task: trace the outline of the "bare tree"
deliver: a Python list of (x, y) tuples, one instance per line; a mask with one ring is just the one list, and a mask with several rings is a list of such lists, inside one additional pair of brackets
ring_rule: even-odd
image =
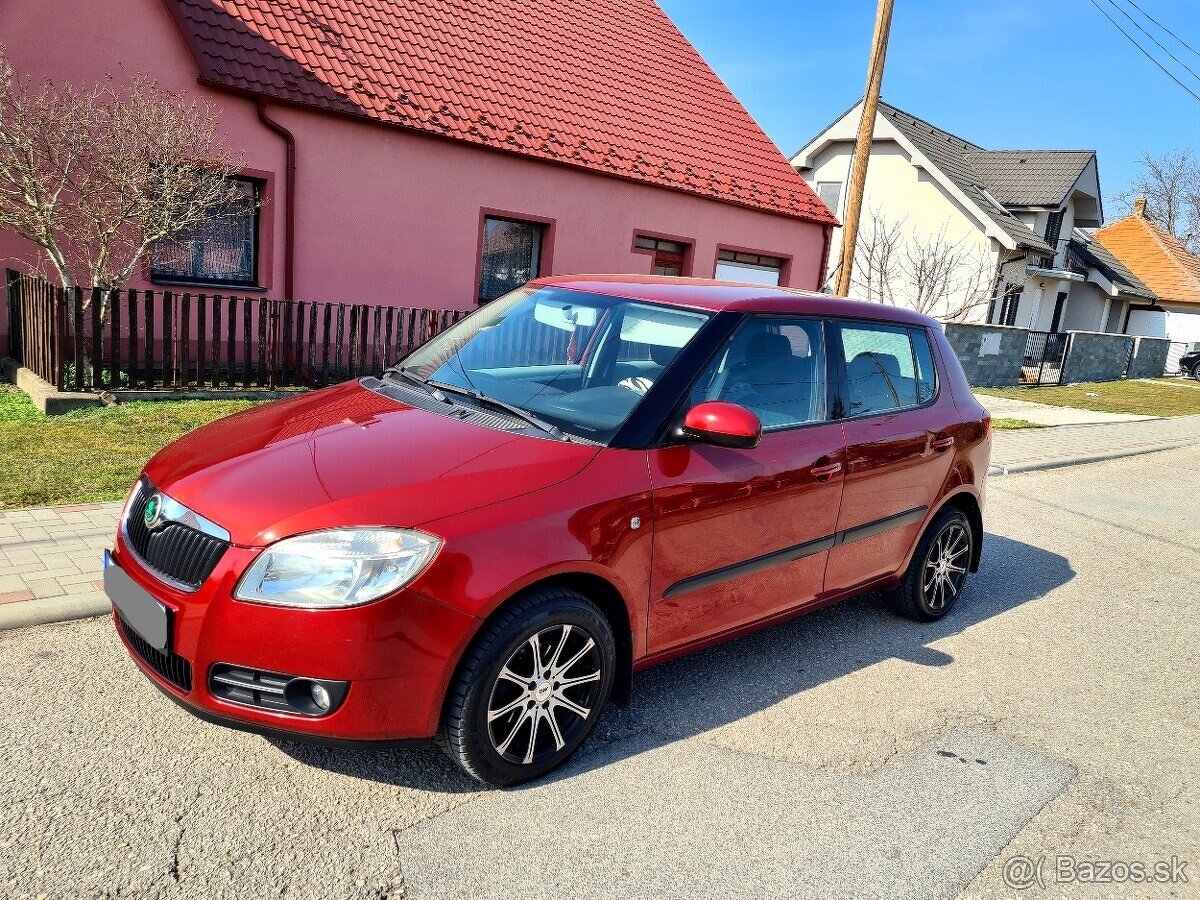
[(854, 284), (857, 293), (866, 300), (909, 308), (944, 321), (956, 321), (966, 318), (971, 311), (989, 301), (996, 267), (989, 254), (972, 245), (968, 238), (950, 239), (947, 222), (937, 232), (905, 234), (904, 220), (891, 220), (880, 209), (872, 211), (856, 245)]
[(216, 142), (216, 118), (207, 104), (159, 88), (153, 80), (139, 75), (122, 88), (110, 77), (105, 83), (82, 89), (46, 81), (36, 86), (16, 74), (0, 46), (0, 226), (39, 246), (64, 287), (87, 284), (105, 289), (118, 287), (130, 278), (153, 245), (217, 220), (244, 212), (247, 201), (232, 178), (237, 170), (235, 158)]
[(1118, 195), (1118, 200), (1125, 212), (1129, 211), (1136, 200), (1142, 197), (1146, 198), (1148, 215), (1187, 246), (1192, 253), (1200, 253), (1200, 159), (1191, 147), (1168, 151), (1156, 157), (1144, 151), (1141, 155), (1137, 172), (1126, 190)]

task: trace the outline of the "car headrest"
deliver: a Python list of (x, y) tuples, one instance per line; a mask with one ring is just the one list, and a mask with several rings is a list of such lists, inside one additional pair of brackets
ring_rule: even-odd
[(679, 348), (668, 346), (653, 344), (649, 344), (649, 350), (651, 358), (656, 365), (665, 368), (675, 357), (679, 353)]
[(901, 372), (898, 358), (891, 354), (872, 352), (863, 352), (856, 355), (848, 368), (848, 374), (859, 377), (882, 371), (891, 378), (901, 378)]
[(777, 360), (792, 357), (791, 345), (785, 335), (767, 332), (761, 332), (753, 335), (747, 343), (745, 349), (745, 360), (749, 363), (757, 363)]

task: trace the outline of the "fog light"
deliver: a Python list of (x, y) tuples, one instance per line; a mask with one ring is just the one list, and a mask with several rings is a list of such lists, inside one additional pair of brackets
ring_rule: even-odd
[(326, 711), (330, 708), (332, 700), (329, 693), (325, 687), (319, 683), (313, 682), (311, 686), (311, 696), (313, 701), (320, 710)]

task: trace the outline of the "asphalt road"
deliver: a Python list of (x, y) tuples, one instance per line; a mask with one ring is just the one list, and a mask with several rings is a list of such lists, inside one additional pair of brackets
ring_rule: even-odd
[[(1195, 607), (1200, 560), (1200, 453), (1187, 449), (1088, 466), (992, 479), (985, 565), (950, 618), (928, 627), (897, 619), (871, 595), (639, 675), (632, 707), (609, 713), (577, 762), (537, 786), (482, 792), (435, 751), (340, 752), (271, 741), (203, 724), (168, 702), (137, 674), (105, 619), (0, 633), (0, 897), (161, 897), (316, 898), (445, 897), (992, 897), (1040, 895), (1038, 886), (1019, 894), (1004, 886), (1004, 868), (1014, 856), (1045, 857), (1045, 896), (1200, 896), (1200, 634)], [(1081, 860), (1184, 861), (1189, 883), (1167, 886), (1056, 883), (1056, 857), (1064, 853)]]

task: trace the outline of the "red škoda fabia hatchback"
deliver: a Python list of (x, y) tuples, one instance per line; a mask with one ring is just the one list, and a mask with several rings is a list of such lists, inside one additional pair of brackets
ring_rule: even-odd
[(627, 697), (632, 671), (867, 590), (886, 589), (901, 612), (921, 621), (950, 612), (981, 556), (984, 481), (990, 450), (990, 423), (935, 322), (905, 310), (776, 289), (681, 279), (577, 277), (543, 279), (490, 303), (381, 374), (244, 412), (196, 430), (156, 455), (131, 493), (104, 573), (120, 636), (143, 671), (163, 692), (202, 718), (233, 727), (352, 746), (435, 740), (474, 777), (501, 786), (538, 776), (565, 761), (585, 740), (610, 697)]

